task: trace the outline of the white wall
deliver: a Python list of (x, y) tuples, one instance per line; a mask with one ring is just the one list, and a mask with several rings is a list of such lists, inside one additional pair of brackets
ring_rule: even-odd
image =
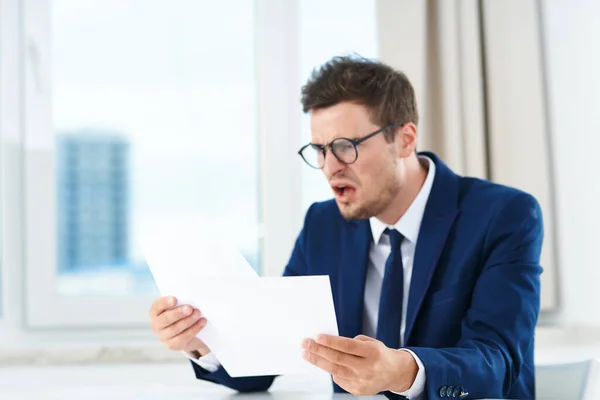
[(600, 62), (600, 47), (597, 41), (600, 36), (600, 3), (596, 0), (546, 0), (541, 2), (543, 15), (546, 51), (549, 105), (549, 123), (552, 139), (556, 191), (558, 256), (559, 262), (560, 322), (570, 325), (600, 325), (600, 256), (600, 183), (598, 159), (600, 144)]

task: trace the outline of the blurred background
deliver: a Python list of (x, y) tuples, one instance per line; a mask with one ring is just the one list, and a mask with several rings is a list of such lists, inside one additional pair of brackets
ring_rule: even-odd
[(147, 310), (158, 292), (136, 242), (140, 234), (166, 223), (197, 221), (209, 232), (229, 238), (261, 276), (281, 274), (310, 203), (332, 197), (322, 173), (304, 166), (296, 151), (310, 140), (309, 118), (300, 111), (300, 89), (312, 70), (333, 56), (353, 53), (385, 62), (406, 73), (416, 89), (420, 114), (419, 149), (436, 151), (456, 172), (514, 186), (532, 193), (542, 205), (545, 222), (543, 263), (542, 309), (536, 339), (536, 361), (540, 366), (581, 362), (600, 356), (600, 263), (595, 251), (600, 241), (600, 183), (596, 160), (600, 137), (600, 48), (593, 43), (600, 35), (600, 2), (591, 0), (170, 0), (0, 0), (0, 257), (0, 393), (24, 396), (24, 381), (38, 380), (43, 391), (93, 385), (137, 385), (138, 389), (171, 384), (198, 386), (184, 356), (162, 348), (149, 330)]

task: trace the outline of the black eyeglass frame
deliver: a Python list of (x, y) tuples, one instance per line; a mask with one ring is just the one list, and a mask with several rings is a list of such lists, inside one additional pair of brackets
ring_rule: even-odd
[[(392, 123), (381, 128), (359, 139), (337, 138), (330, 143), (325, 145), (320, 145), (309, 143), (303, 146), (298, 152), (298, 153), (307, 165), (315, 169), (322, 169), (324, 165), (320, 167), (312, 165), (303, 155), (304, 150), (310, 147), (316, 150), (320, 150), (323, 155), (323, 160), (325, 160), (327, 147), (337, 160), (344, 164), (349, 165), (355, 162), (358, 158), (358, 145), (370, 138), (393, 127), (403, 127), (407, 123)], [(333, 149), (334, 142), (342, 140), (349, 142), (353, 145), (355, 156), (352, 162), (347, 162), (343, 160), (337, 155)]]

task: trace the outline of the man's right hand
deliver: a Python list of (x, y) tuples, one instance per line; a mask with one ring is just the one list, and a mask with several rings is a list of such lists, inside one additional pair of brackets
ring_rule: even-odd
[(175, 307), (177, 300), (173, 297), (169, 296), (159, 298), (153, 303), (150, 309), (149, 314), (151, 321), (151, 328), (157, 335), (159, 339), (168, 349), (178, 351), (184, 351), (190, 353), (198, 352), (199, 357), (208, 354), (211, 350), (196, 336), (206, 325), (206, 319), (201, 317), (201, 311), (188, 305), (182, 305)]

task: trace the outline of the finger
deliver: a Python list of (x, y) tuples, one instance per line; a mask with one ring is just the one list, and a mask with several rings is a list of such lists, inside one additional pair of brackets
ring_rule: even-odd
[(333, 376), (339, 377), (345, 379), (352, 379), (355, 375), (352, 370), (345, 366), (333, 363), (330, 361), (314, 353), (307, 351), (303, 351), (303, 358), (312, 364), (327, 372)]
[(203, 318), (198, 321), (178, 335), (166, 341), (167, 348), (174, 350), (179, 350), (184, 349), (187, 344), (206, 326), (207, 321)]
[(365, 335), (357, 335), (354, 339), (366, 342), (379, 342), (379, 340), (373, 338)]
[(154, 301), (150, 309), (149, 314), (151, 318), (154, 318), (161, 314), (165, 311), (177, 304), (176, 298), (171, 296), (167, 296), (165, 297), (161, 297)]
[(350, 354), (362, 357), (368, 357), (372, 355), (373, 351), (370, 343), (345, 337), (321, 334), (316, 336), (315, 342), (323, 346), (337, 350), (347, 354)]
[(303, 342), (302, 347), (308, 352), (316, 355), (327, 360), (332, 363), (355, 369), (359, 367), (360, 362), (364, 358), (345, 353), (316, 343), (316, 342), (306, 338)]
[(160, 330), (159, 336), (161, 340), (168, 340), (180, 334), (189, 328), (197, 322), (198, 322), (201, 317), (199, 310), (195, 310), (192, 314), (184, 318), (179, 320), (175, 323), (168, 326)]
[[(181, 320), (187, 317), (191, 316), (194, 311), (193, 307), (189, 305), (182, 305), (170, 310), (164, 312), (155, 318), (155, 324), (158, 329), (161, 330), (166, 328), (173, 324), (177, 323)], [(198, 313), (200, 313), (198, 309)]]

